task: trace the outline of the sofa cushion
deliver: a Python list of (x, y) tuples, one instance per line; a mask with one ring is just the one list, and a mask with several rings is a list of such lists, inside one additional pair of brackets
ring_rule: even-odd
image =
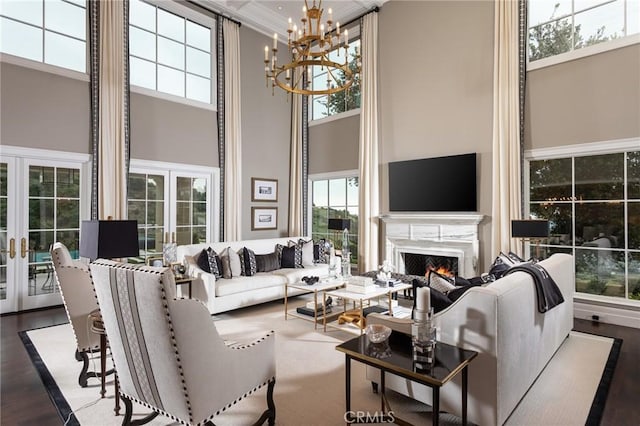
[(272, 274), (280, 275), (286, 278), (289, 283), (298, 283), (302, 281), (302, 277), (307, 276), (317, 276), (322, 278), (328, 276), (328, 269), (327, 265), (323, 265), (319, 266), (314, 266), (302, 268), (292, 269), (287, 268), (274, 270)]
[(256, 254), (255, 257), (256, 262), (257, 272), (270, 272), (280, 268), (280, 262), (277, 252), (266, 254)]
[(299, 239), (298, 244), (301, 248), (302, 260), (301, 262), (304, 267), (309, 266), (314, 266), (314, 244), (313, 240), (304, 241), (303, 239)]
[[(241, 276), (241, 271), (240, 256), (233, 250), (229, 246), (221, 252), (220, 257), (222, 258), (226, 257), (228, 258), (231, 277)], [(224, 268), (224, 263), (223, 266)]]
[(436, 289), (440, 292), (445, 294), (452, 290), (456, 288), (452, 279), (448, 277), (433, 270), (430, 270), (428, 276), (428, 284), (432, 289)]
[(229, 279), (233, 278), (231, 269), (229, 256), (223, 256), (221, 257), (222, 267), (222, 278)]
[(215, 293), (217, 297), (221, 297), (244, 292), (252, 292), (264, 288), (283, 286), (286, 282), (286, 278), (280, 275), (271, 273), (256, 273), (253, 277), (239, 276), (228, 279), (217, 281), (215, 287)]
[(240, 260), (241, 264), (241, 275), (246, 276), (253, 276), (257, 271), (256, 256), (254, 252), (250, 249), (245, 247), (239, 251)]

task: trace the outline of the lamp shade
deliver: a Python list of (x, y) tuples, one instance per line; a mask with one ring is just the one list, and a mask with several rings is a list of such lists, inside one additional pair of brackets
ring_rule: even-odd
[(511, 233), (512, 238), (545, 238), (549, 236), (549, 220), (512, 220), (511, 225)]
[(331, 230), (339, 230), (341, 231), (345, 229), (349, 230), (350, 228), (350, 219), (336, 218), (330, 218), (328, 221), (328, 229)]
[(137, 227), (137, 220), (90, 220), (81, 222), (80, 256), (88, 258), (93, 261), (98, 258), (103, 258), (110, 259), (114, 258), (135, 257), (139, 256), (139, 247)]

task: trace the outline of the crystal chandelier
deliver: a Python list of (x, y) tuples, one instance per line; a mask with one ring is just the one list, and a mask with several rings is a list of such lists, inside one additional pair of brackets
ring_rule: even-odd
[[(291, 55), (291, 62), (279, 66), (277, 57), (278, 49), (278, 37), (276, 32), (273, 37), (273, 46), (269, 55), (269, 46), (265, 46), (264, 54), (265, 72), (268, 87), (270, 81), (272, 90), (276, 85), (288, 92), (305, 95), (313, 95), (332, 94), (346, 90), (353, 84), (355, 75), (360, 69), (360, 58), (357, 46), (355, 50), (355, 70), (350, 67), (349, 60), (349, 37), (348, 30), (340, 31), (340, 23), (336, 22), (335, 34), (333, 30), (333, 22), (332, 9), (328, 8), (328, 18), (325, 25), (321, 21), (323, 12), (322, 1), (313, 0), (313, 5), (309, 8), (307, 0), (305, 0), (300, 29), (289, 17), (287, 30), (288, 36), (287, 48)], [(311, 83), (315, 66), (317, 72), (326, 72), (326, 87), (314, 88)], [(335, 62), (344, 57), (344, 63)]]

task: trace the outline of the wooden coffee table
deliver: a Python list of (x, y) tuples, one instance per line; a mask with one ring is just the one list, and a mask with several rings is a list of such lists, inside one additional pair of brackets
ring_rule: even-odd
[(379, 390), (384, 420), (406, 425), (410, 424), (393, 414), (385, 394), (385, 374), (390, 373), (432, 388), (433, 392), (432, 404), (433, 412), (432, 425), (439, 426), (439, 396), (440, 388), (460, 373), (462, 374), (462, 424), (467, 425), (467, 405), (468, 375), (467, 368), (469, 364), (478, 354), (477, 352), (460, 348), (437, 341), (435, 352), (435, 361), (431, 367), (426, 370), (417, 367), (413, 360), (411, 337), (402, 333), (394, 331), (386, 342), (376, 344), (369, 342), (368, 337), (364, 335), (354, 338), (336, 347), (336, 350), (345, 353), (345, 386), (346, 404), (345, 415), (352, 418), (344, 418), (350, 423), (370, 423), (380, 422), (380, 418), (374, 420), (367, 418), (355, 418), (355, 412), (351, 410), (351, 360), (353, 359), (376, 368), (380, 370), (380, 386)]

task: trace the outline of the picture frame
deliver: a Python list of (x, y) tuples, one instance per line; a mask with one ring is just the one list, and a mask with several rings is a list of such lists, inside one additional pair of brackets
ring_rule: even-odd
[(278, 196), (278, 179), (272, 179), (251, 177), (251, 181), (252, 193), (252, 197), (251, 201), (277, 202)]
[(257, 230), (273, 230), (277, 229), (277, 207), (252, 207), (251, 210), (252, 223), (251, 228), (252, 231)]

